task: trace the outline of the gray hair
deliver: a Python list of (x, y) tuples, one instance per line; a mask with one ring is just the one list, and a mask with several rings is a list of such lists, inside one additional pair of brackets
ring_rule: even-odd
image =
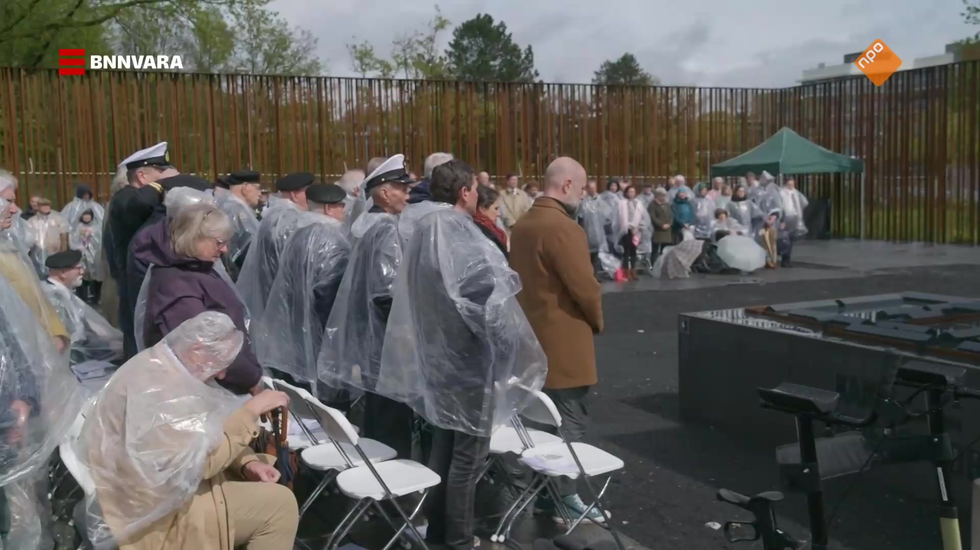
[(18, 179), (10, 172), (4, 169), (0, 169), (0, 191), (6, 190), (8, 188), (12, 188), (16, 189), (18, 186)]
[(224, 240), (232, 236), (232, 226), (226, 214), (212, 204), (202, 203), (183, 207), (171, 223), (170, 230), (171, 244), (176, 255), (186, 257), (194, 257), (198, 241), (210, 238)]
[(424, 178), (431, 178), (433, 171), (436, 167), (454, 159), (453, 154), (442, 152), (438, 152), (432, 154), (427, 157), (424, 163)]
[(341, 178), (335, 183), (349, 193), (353, 192), (362, 183), (365, 178), (365, 172), (359, 169), (353, 169), (345, 172)]
[(124, 166), (119, 168), (111, 183), (110, 191), (110, 195), (114, 195), (115, 193), (128, 186), (129, 186), (129, 182), (126, 169)]

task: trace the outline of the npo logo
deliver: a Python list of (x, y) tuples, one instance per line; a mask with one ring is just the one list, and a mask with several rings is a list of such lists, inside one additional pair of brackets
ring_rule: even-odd
[[(88, 57), (88, 67), (93, 70), (100, 69), (158, 70), (172, 70), (183, 69), (182, 61), (180, 56), (159, 55), (155, 56), (106, 56), (92, 55)], [(59, 75), (85, 75), (86, 56), (84, 49), (59, 49)]]
[(901, 67), (902, 61), (882, 40), (878, 39), (873, 42), (866, 50), (864, 54), (854, 62), (862, 72), (877, 86), (881, 86), (895, 72)]

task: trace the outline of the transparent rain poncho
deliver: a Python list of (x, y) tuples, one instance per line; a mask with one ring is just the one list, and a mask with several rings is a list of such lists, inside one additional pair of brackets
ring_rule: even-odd
[(804, 222), (804, 211), (808, 204), (808, 200), (802, 193), (795, 189), (784, 187), (779, 190), (786, 225), (786, 229), (794, 238), (803, 236), (807, 234), (808, 230)]
[(82, 253), (82, 263), (85, 270), (86, 278), (98, 280), (102, 280), (103, 275), (100, 266), (102, 251), (102, 220), (94, 220), (86, 225), (80, 221), (73, 225), (69, 234), (69, 247)]
[(631, 200), (627, 201), (627, 224), (631, 229), (635, 224), (634, 235), (639, 234), (639, 242), (637, 246), (637, 252), (640, 254), (651, 254), (652, 248), (653, 224), (648, 212), (646, 206), (641, 199), (638, 197)]
[(253, 320), (257, 322), (262, 318), (269, 294), (279, 269), (279, 259), (285, 244), (304, 218), (299, 207), (291, 201), (270, 195), (268, 208), (265, 212), (258, 231), (252, 240), (246, 259), (238, 276), (237, 287), (243, 298)]
[(61, 215), (70, 227), (74, 228), (81, 218), (82, 213), (91, 209), (93, 216), (93, 225), (101, 226), (105, 217), (105, 212), (103, 206), (94, 200), (91, 199), (87, 200), (76, 197), (62, 209)]
[(622, 213), (620, 205), (623, 200), (617, 194), (610, 191), (605, 191), (598, 196), (606, 204), (609, 223), (605, 226), (609, 228), (607, 235), (607, 241), (610, 251), (621, 253), (621, 246), (619, 243), (622, 237), (626, 232), (627, 227), (622, 218)]
[(711, 222), (710, 231), (710, 238), (715, 241), (716, 235), (719, 231), (726, 231), (731, 235), (747, 235), (750, 233), (750, 229), (746, 227), (731, 217), (726, 217), (724, 220), (716, 219)]
[(382, 212), (366, 212), (359, 216), (350, 227), (350, 233), (351, 239), (355, 242), (361, 239), (376, 222), (384, 217), (389, 216), (389, 214)]
[[(49, 456), (61, 442), (79, 413), (88, 393), (82, 389), (68, 365), (67, 355), (58, 353), (47, 329), (17, 292), (12, 282), (0, 276), (0, 388), (0, 487), (21, 480), (26, 481), (36, 473), (45, 470)], [(23, 292), (33, 293), (28, 299), (36, 303), (44, 303), (45, 297), (38, 283), (29, 278), (26, 285), (19, 285)], [(17, 256), (8, 256), (0, 261), (19, 261)], [(25, 265), (23, 271), (29, 274), (34, 273)]]
[(540, 389), (548, 372), (546, 357), (515, 297), (521, 289), (520, 278), (508, 265), (502, 253), (489, 239), (485, 239), (468, 215), (450, 209), (436, 212), (421, 219), (396, 277), (393, 307), (388, 323), (376, 393), (407, 404), (430, 422), (443, 428), (489, 438), (495, 427), (506, 423), (525, 406), (528, 395), (526, 388)]
[(726, 207), (730, 219), (744, 227), (750, 229), (758, 225), (761, 221), (764, 215), (762, 211), (754, 201), (746, 199), (747, 200), (731, 200)]
[(93, 495), (86, 495), (85, 508), (89, 539), (98, 544), (114, 540), (122, 543), (146, 527), (180, 509), (193, 497), (204, 478), (209, 456), (223, 438), (223, 422), (245, 402), (208, 380), (228, 367), (243, 345), (243, 337), (226, 315), (215, 312), (204, 312), (180, 325), (158, 344), (134, 357), (118, 370), (100, 394), (97, 402), (88, 414), (74, 449), (78, 459), (89, 471), (96, 490)]
[(699, 196), (701, 185), (695, 191), (696, 196), (690, 199), (696, 220), (694, 230), (695, 238), (704, 239), (710, 238), (710, 229), (712, 221), (714, 221), (714, 215), (716, 208), (715, 202), (711, 198)]
[(763, 191), (756, 195), (756, 200), (762, 212), (770, 212), (775, 209), (784, 210), (784, 207), (779, 186), (775, 183), (770, 183), (763, 188)]
[(438, 210), (451, 209), (453, 206), (446, 203), (431, 201), (424, 201), (414, 204), (409, 204), (398, 217), (398, 231), (401, 237), (401, 242), (403, 247), (407, 247), (412, 238), (420, 220), (425, 216), (430, 213)]
[(402, 260), (402, 242), (398, 229), (399, 218), (391, 214), (368, 213), (361, 217), (375, 216), (375, 220), (368, 231), (354, 244), (344, 276), (324, 332), (318, 363), (318, 377), (324, 383), (333, 389), (375, 392), (380, 369), (387, 322), (392, 305), (394, 281)]
[(260, 224), (253, 209), (241, 198), (227, 190), (219, 188), (215, 190), (215, 198), (217, 207), (227, 215), (231, 224), (233, 232), (228, 242), (228, 255), (232, 261), (237, 261), (240, 255), (246, 250), (254, 235), (258, 233)]
[(43, 283), (42, 287), (49, 301), (54, 306), (71, 339), (70, 363), (74, 365), (92, 361), (114, 362), (123, 359), (123, 334), (109, 324), (104, 317), (78, 297), (75, 293), (59, 282), (50, 280)]
[[(350, 255), (350, 242), (342, 222), (321, 214), (309, 212), (303, 215), (312, 219), (302, 222), (306, 225), (294, 232), (282, 252), (279, 271), (269, 295), (266, 311), (253, 334), (259, 362), (265, 368), (274, 368), (288, 373), (299, 380), (312, 382), (317, 380), (317, 358), (320, 353), (324, 328), (334, 306)], [(369, 278), (370, 273), (362, 272), (357, 276)]]
[(607, 228), (610, 224), (610, 208), (607, 203), (598, 197), (593, 198), (587, 196), (581, 202), (578, 209), (578, 215), (586, 234), (590, 253), (596, 253), (608, 250), (607, 235)]
[(48, 272), (45, 262), (49, 256), (61, 250), (61, 235), (69, 235), (69, 226), (61, 214), (52, 210), (48, 215), (37, 214), (26, 221), (26, 229), (30, 235), (27, 240), (35, 244), (30, 250), (30, 256), (40, 276), (45, 277)]

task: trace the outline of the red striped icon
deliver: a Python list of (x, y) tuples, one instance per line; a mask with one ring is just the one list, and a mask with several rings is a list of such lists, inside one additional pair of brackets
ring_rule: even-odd
[(84, 75), (86, 62), (84, 49), (59, 49), (59, 75)]

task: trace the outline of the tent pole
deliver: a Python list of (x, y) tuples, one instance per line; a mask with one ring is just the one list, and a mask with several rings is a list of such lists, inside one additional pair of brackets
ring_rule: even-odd
[(867, 208), (866, 201), (866, 172), (862, 171), (861, 176), (861, 182), (860, 195), (861, 199), (860, 222), (860, 239), (864, 241), (866, 234), (866, 212)]

